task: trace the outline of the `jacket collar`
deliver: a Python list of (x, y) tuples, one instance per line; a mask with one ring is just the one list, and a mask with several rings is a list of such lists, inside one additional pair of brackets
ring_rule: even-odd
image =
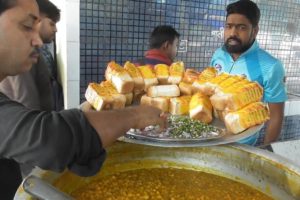
[(146, 58), (159, 60), (164, 62), (165, 64), (170, 65), (172, 64), (172, 60), (169, 58), (159, 50), (157, 49), (151, 49), (145, 52), (145, 56)]

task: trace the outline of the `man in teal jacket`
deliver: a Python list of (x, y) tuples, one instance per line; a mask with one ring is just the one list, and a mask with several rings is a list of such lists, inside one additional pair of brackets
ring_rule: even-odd
[[(260, 48), (256, 40), (256, 37), (259, 29), (258, 25), (260, 17), (260, 11), (256, 4), (249, 0), (240, 0), (227, 6), (227, 11), (226, 22), (224, 30), (224, 39), (225, 43), (222, 48), (217, 49), (212, 58), (211, 63), (219, 72), (226, 72), (232, 74), (246, 76), (249, 80), (258, 82), (264, 89), (263, 101), (267, 103), (270, 111), (270, 119), (267, 123), (266, 132), (264, 138), (264, 144), (268, 144), (277, 140), (280, 134), (284, 115), (284, 103), (287, 99), (287, 96), (284, 81), (285, 72), (282, 64), (280, 61), (264, 50)], [(256, 143), (259, 134), (258, 133), (253, 136), (239, 142), (253, 145)]]

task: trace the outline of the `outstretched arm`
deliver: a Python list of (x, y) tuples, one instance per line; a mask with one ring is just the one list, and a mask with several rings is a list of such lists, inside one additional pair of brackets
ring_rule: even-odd
[(124, 109), (117, 110), (103, 111), (96, 111), (88, 110), (88, 105), (83, 105), (85, 106), (81, 108), (89, 122), (94, 128), (97, 132), (100, 138), (101, 138), (102, 144), (104, 148), (112, 143), (119, 137), (123, 135), (131, 128), (144, 128), (150, 125), (158, 125), (164, 128), (166, 120), (165, 117), (161, 115), (161, 110), (154, 107), (141, 105), (142, 106), (138, 106), (128, 107)]

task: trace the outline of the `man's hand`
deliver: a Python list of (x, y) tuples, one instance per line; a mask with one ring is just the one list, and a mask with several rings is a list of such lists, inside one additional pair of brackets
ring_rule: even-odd
[(141, 129), (151, 125), (159, 125), (161, 129), (166, 128), (167, 120), (167, 115), (163, 113), (162, 112), (160, 109), (150, 106), (142, 105), (135, 107), (136, 111), (134, 111), (136, 115), (136, 124), (133, 125), (135, 126), (130, 128), (132, 128)]
[(86, 101), (84, 102), (81, 104), (80, 103), (79, 109), (83, 111), (83, 112), (88, 111), (90, 111), (94, 110), (92, 106), (89, 102)]

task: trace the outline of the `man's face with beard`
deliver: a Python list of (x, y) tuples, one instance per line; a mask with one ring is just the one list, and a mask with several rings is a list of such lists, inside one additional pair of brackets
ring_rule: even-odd
[(254, 41), (256, 37), (258, 30), (258, 26), (254, 27), (253, 26), (249, 20), (244, 15), (238, 14), (230, 14), (227, 18), (224, 32), (225, 46), (228, 52), (234, 54), (239, 55), (241, 54), (250, 48)]

